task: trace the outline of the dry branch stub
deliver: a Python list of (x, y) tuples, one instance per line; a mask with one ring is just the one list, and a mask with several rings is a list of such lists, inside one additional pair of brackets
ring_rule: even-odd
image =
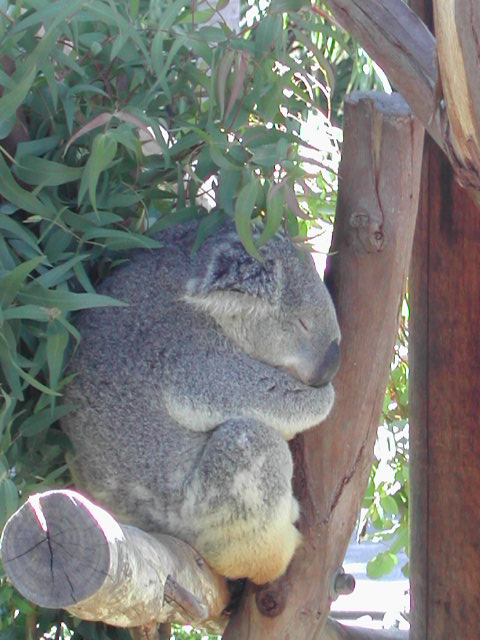
[(417, 210), (423, 139), (423, 128), (399, 94), (357, 93), (347, 99), (345, 107), (343, 156), (340, 170), (338, 202), (332, 249), (326, 279), (335, 302), (342, 332), (341, 352), (342, 364), (335, 380), (336, 401), (332, 412), (324, 423), (294, 439), (291, 444), (295, 463), (294, 489), (301, 506), (300, 530), (305, 538), (285, 576), (268, 587), (272, 600), (276, 591), (287, 594), (285, 606), (277, 617), (266, 617), (258, 609), (255, 588), (248, 589), (241, 608), (230, 621), (224, 634), (224, 640), (260, 640), (266, 637), (282, 640), (300, 637), (304, 640), (366, 636), (345, 635), (326, 627), (335, 578), (342, 564), (364, 493), (373, 457), (373, 449), (398, 323), (398, 311), (409, 263)]
[(102, 621), (120, 627), (141, 627), (172, 620), (202, 624), (208, 620), (211, 628), (220, 630), (225, 623), (222, 613), (229, 601), (229, 593), (225, 579), (215, 574), (189, 545), (175, 538), (163, 535), (154, 537), (133, 527), (121, 525), (107, 512), (74, 491), (62, 490), (33, 495), (7, 522), (1, 538), (1, 556), (5, 571), (13, 584), (26, 598), (43, 607), (64, 608), (82, 619)]
[(447, 147), (447, 153), (461, 185), (480, 190), (480, 10), (480, 4), (476, 2), (460, 2), (456, 0), (436, 0), (433, 2), (435, 31), (437, 42), (440, 73), (449, 126), (445, 133), (445, 140)]

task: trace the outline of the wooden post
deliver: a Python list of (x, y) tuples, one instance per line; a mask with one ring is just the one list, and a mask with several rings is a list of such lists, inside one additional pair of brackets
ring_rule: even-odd
[(299, 436), (292, 443), (295, 465), (295, 489), (302, 511), (300, 526), (304, 541), (286, 575), (278, 582), (259, 589), (249, 588), (241, 609), (231, 620), (224, 634), (224, 640), (259, 640), (264, 638), (313, 640), (366, 636), (342, 631), (338, 625), (326, 625), (337, 573), (341, 567), (364, 493), (372, 461), (374, 444), (397, 328), (399, 304), (409, 263), (417, 208), (423, 131), (400, 95), (356, 94), (345, 101), (344, 140), (336, 222), (331, 256), (326, 279), (336, 303), (342, 334), (340, 371), (335, 381), (336, 401), (332, 414), (322, 425)]
[[(415, 237), (410, 278), (410, 424), (411, 458), (410, 507), (411, 529), (410, 562), (411, 572), (411, 640), (447, 640), (479, 637), (480, 583), (480, 550), (479, 543), (480, 517), (479, 466), (480, 439), (478, 435), (480, 374), (477, 363), (480, 355), (477, 325), (480, 309), (480, 207), (477, 199), (460, 187), (446, 157), (431, 139), (427, 139), (424, 156), (418, 221)], [(453, 144), (462, 159), (474, 149), (467, 140), (470, 118), (457, 119), (462, 110), (478, 110), (478, 103), (452, 97), (452, 89), (457, 80), (457, 69), (451, 67), (448, 50), (455, 45), (459, 29), (463, 29), (461, 49), (465, 52), (471, 47), (478, 29), (480, 15), (478, 5), (463, 3), (449, 27), (447, 18), (452, 2), (436, 2), (436, 26), (440, 25), (439, 46), (443, 79), (451, 77), (452, 85), (446, 90), (447, 106), (455, 131)], [(433, 0), (412, 0), (411, 7), (433, 29)], [(460, 81), (466, 81), (462, 70), (478, 63), (478, 59), (464, 54)], [(477, 90), (478, 73), (464, 89), (467, 95)], [(466, 184), (471, 181), (457, 167), (457, 174)]]
[(412, 593), (411, 640), (442, 640), (478, 638), (480, 632), (480, 358), (480, 207), (456, 181), (448, 160), (430, 140), (425, 157), (418, 226), (416, 233), (410, 282), (411, 318), (410, 346), (411, 486), (410, 510), (411, 518), (411, 587)]

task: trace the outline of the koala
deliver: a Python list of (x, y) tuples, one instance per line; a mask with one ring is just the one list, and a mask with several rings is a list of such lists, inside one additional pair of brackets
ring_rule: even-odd
[(178, 226), (158, 236), (164, 246), (154, 251), (138, 251), (127, 264), (118, 268), (100, 285), (100, 292), (128, 302), (128, 307), (92, 309), (78, 316), (82, 340), (73, 360), (74, 379), (65, 392), (66, 400), (77, 406), (61, 423), (75, 449), (71, 460), (75, 483), (106, 506), (121, 520), (149, 532), (171, 534), (191, 544), (217, 572), (232, 579), (245, 577), (258, 584), (274, 580), (285, 571), (302, 537), (295, 526), (300, 511), (291, 489), (293, 465), (287, 440), (324, 420), (335, 401), (332, 380), (338, 368), (340, 332), (333, 303), (308, 254), (301, 251), (281, 232), (260, 248), (261, 262), (247, 253), (232, 225), (226, 225), (192, 253), (196, 224)]

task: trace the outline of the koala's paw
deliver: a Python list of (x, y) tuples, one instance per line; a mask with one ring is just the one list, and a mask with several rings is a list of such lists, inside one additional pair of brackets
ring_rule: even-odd
[(301, 545), (302, 536), (291, 520), (298, 516), (298, 505), (291, 496), (285, 496), (276, 510), (267, 521), (263, 521), (259, 527), (259, 520), (236, 520), (228, 527), (223, 527), (218, 538), (215, 534), (207, 540), (198, 539), (195, 543), (207, 561), (218, 573), (232, 579), (247, 578), (257, 584), (265, 584), (279, 578), (286, 570), (297, 548)]

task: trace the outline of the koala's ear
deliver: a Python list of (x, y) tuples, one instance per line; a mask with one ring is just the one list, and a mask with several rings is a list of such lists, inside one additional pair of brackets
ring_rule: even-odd
[(232, 243), (219, 243), (203, 265), (202, 272), (187, 283), (187, 293), (191, 296), (204, 296), (217, 291), (244, 293), (273, 301), (278, 288), (278, 282), (279, 276), (276, 261), (272, 259), (265, 259), (261, 262), (249, 254), (238, 240)]

